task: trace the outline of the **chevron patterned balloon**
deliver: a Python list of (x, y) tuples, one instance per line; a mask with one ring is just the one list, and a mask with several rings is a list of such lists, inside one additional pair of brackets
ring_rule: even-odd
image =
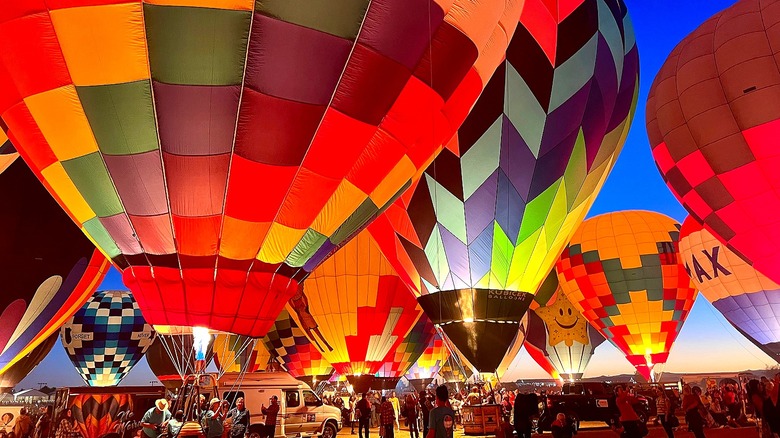
[(440, 335), (437, 332), (429, 343), (423, 353), (408, 371), (405, 377), (410, 380), (419, 379), (432, 379), (437, 375), (447, 359), (449, 358), (449, 353)]
[(423, 314), (395, 351), (388, 353), (382, 366), (376, 376), (386, 378), (399, 378), (405, 375), (412, 366), (424, 353), (436, 334), (436, 328), (429, 318)]
[(315, 377), (319, 380), (326, 379), (335, 372), (333, 368), (305, 335), (303, 331), (291, 316), (288, 310), (284, 309), (276, 320), (266, 336), (262, 338), (262, 342), (270, 353), (272, 358), (276, 358), (292, 376), (297, 378), (306, 377)]
[(527, 0), (516, 32), (508, 48), (506, 61), (500, 66), (457, 135), (426, 171), (413, 193), (405, 196), (393, 206), (407, 209), (408, 217), (396, 211), (388, 211), (411, 263), (421, 275), (420, 301), (427, 314), (441, 327), (475, 367), (482, 371), (494, 371), (516, 334), (520, 320), (534, 293), (587, 213), (618, 156), (627, 135), (637, 99), (639, 62), (632, 28), (623, 0), (592, 0), (570, 1)]
[(88, 386), (116, 386), (141, 358), (153, 342), (155, 335), (153, 328), (144, 319), (136, 302), (130, 293), (125, 291), (98, 291), (90, 299), (60, 330), (61, 339), (71, 361)]

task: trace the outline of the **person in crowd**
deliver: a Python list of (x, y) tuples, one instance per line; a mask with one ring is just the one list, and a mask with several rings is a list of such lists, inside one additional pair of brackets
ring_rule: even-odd
[(513, 412), (514, 427), (518, 438), (531, 438), (532, 428), (532, 417), (539, 414), (538, 399), (535, 394), (531, 393), (532, 394), (522, 394), (516, 397)]
[(355, 412), (357, 400), (354, 394), (351, 394), (349, 398), (348, 404), (349, 414), (349, 422), (351, 430), (351, 434), (355, 434), (354, 430), (356, 419)]
[(778, 400), (778, 392), (780, 392), (780, 373), (777, 373), (770, 382), (770, 385), (765, 387), (764, 392), (763, 412), (765, 420), (768, 424), (771, 433), (776, 436), (780, 435), (780, 400)]
[(208, 411), (204, 414), (202, 422), (206, 433), (206, 438), (216, 438), (221, 436), (224, 431), (224, 427), (223, 423), (227, 412), (222, 407), (222, 401), (217, 397), (211, 399), (208, 405), (209, 405)]
[(228, 411), (227, 418), (231, 418), (230, 437), (233, 438), (243, 438), (248, 431), (250, 420), (250, 412), (245, 406), (245, 401), (243, 397), (236, 398), (236, 403), (234, 408)]
[(449, 398), (447, 386), (441, 385), (436, 388), (436, 406), (429, 414), (429, 430), (426, 438), (453, 438), (455, 426), (455, 414), (452, 408), (448, 406), (448, 400)]
[(564, 413), (557, 413), (556, 418), (551, 425), (551, 430), (553, 438), (571, 438), (577, 433), (575, 429), (573, 424), (569, 420)]
[(371, 427), (381, 427), (380, 420), (380, 399), (378, 393), (371, 393), (371, 400), (370, 398), (372, 408), (371, 419)]
[(163, 428), (163, 424), (172, 418), (169, 410), (168, 412), (168, 403), (166, 399), (159, 399), (155, 401), (155, 406), (146, 411), (141, 421), (141, 425), (146, 436), (150, 438), (157, 438), (162, 434)]
[(421, 390), (419, 393), (419, 404), (423, 427), (423, 438), (427, 438), (429, 429), (429, 413), (433, 407), (431, 403), (426, 390)]
[(405, 412), (407, 420), (409, 427), (410, 438), (419, 438), (419, 406), (417, 398), (412, 393), (406, 395), (405, 400)]
[(178, 409), (171, 419), (167, 422), (166, 426), (167, 436), (170, 438), (177, 437), (183, 424), (184, 411)]
[(674, 412), (674, 405), (672, 405), (670, 400), (663, 388), (655, 388), (657, 416), (662, 427), (666, 433), (668, 438), (674, 438), (674, 425), (676, 418)]
[(35, 427), (34, 438), (47, 438), (49, 437), (53, 406), (46, 406), (45, 407), (41, 407), (40, 411), (41, 413), (39, 417)]
[(70, 408), (65, 411), (61, 420), (59, 421), (57, 429), (55, 433), (56, 438), (76, 438), (81, 437), (81, 433), (76, 420), (73, 415), (72, 408)]
[(472, 391), (468, 394), (467, 399), (467, 404), (470, 405), (476, 405), (481, 404), (482, 397), (477, 386), (473, 386)]
[(717, 427), (723, 427), (729, 424), (728, 416), (721, 397), (721, 392), (716, 389), (709, 394), (709, 398), (710, 402), (708, 407), (709, 409), (709, 416), (711, 416)]
[(365, 438), (369, 438), (369, 427), (371, 418), (372, 410), (371, 402), (367, 399), (368, 393), (363, 393), (361, 399), (356, 404), (355, 414), (358, 422), (358, 432), (359, 438), (363, 438), (363, 432), (365, 429)]
[(619, 385), (617, 389), (615, 402), (620, 414), (619, 420), (621, 424), (622, 431), (621, 438), (641, 438), (645, 435), (643, 435), (639, 417), (633, 407), (639, 400), (623, 385)]
[(278, 398), (275, 394), (269, 398), (270, 404), (267, 408), (263, 405), (261, 405), (261, 412), (265, 417), (265, 426), (264, 435), (265, 437), (274, 438), (277, 423), (277, 419), (279, 411), (279, 407)]
[(703, 406), (700, 396), (701, 390), (697, 387), (698, 391), (694, 391), (690, 386), (686, 385), (683, 388), (683, 393), (682, 408), (685, 413), (685, 417), (688, 428), (694, 435), (697, 438), (705, 438), (704, 431), (703, 431), (705, 420), (701, 413)]
[(27, 408), (21, 408), (19, 415), (16, 421), (13, 429), (15, 438), (29, 438), (33, 431), (34, 426), (32, 418), (29, 416)]
[(391, 391), (391, 394), (388, 400), (392, 405), (394, 410), (395, 424), (396, 430), (400, 430), (400, 401), (397, 397), (395, 391)]
[(757, 420), (759, 421), (760, 433), (760, 438), (773, 438), (769, 422), (765, 417), (764, 410), (764, 403), (766, 399), (766, 395), (764, 389), (759, 380), (754, 379), (747, 382), (746, 386), (747, 400), (750, 405), (751, 406)]
[(387, 400), (387, 398), (383, 396), (381, 400), (380, 409), (380, 426), (382, 429), (382, 438), (394, 438), (395, 411), (393, 406), (391, 402)]

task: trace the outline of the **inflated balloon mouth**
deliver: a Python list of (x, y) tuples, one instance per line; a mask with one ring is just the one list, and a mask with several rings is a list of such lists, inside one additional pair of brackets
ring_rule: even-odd
[(202, 327), (194, 327), (192, 331), (194, 340), (193, 347), (195, 351), (195, 357), (196, 361), (203, 361), (205, 364), (205, 360), (209, 345), (211, 341), (211, 336), (208, 328)]

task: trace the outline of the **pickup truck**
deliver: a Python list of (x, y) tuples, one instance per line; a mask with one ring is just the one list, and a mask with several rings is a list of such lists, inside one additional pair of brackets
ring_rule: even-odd
[[(561, 394), (547, 395), (544, 405), (544, 411), (538, 422), (539, 431), (550, 430), (550, 426), (558, 413), (564, 413), (577, 430), (581, 421), (602, 421), (611, 426), (617, 422), (620, 415), (615, 402), (616, 395), (612, 385), (604, 382), (574, 382), (576, 383), (564, 383)], [(646, 422), (649, 415), (649, 401), (647, 397), (637, 395), (639, 401), (634, 407), (642, 422)]]

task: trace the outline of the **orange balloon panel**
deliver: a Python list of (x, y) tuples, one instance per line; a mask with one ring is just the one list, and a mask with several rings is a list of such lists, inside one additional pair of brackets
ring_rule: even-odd
[(697, 291), (693, 288), (677, 251), (680, 225), (672, 219), (658, 213), (641, 211), (626, 211), (606, 214), (586, 220), (579, 228), (556, 264), (561, 288), (578, 310), (611, 342), (625, 354), (627, 358), (646, 378), (650, 378), (653, 365), (666, 362), (670, 349), (694, 303)]
[(681, 230), (680, 251), (685, 266), (694, 284), (723, 316), (744, 335), (761, 349), (776, 360), (780, 359), (780, 286), (776, 283), (755, 269), (715, 237), (690, 215), (684, 222)]
[(398, 348), (422, 313), (415, 297), (382, 253), (373, 235), (367, 230), (360, 233), (313, 272), (290, 302), (291, 314), (307, 336), (340, 375), (373, 374), (378, 371), (388, 353)]

